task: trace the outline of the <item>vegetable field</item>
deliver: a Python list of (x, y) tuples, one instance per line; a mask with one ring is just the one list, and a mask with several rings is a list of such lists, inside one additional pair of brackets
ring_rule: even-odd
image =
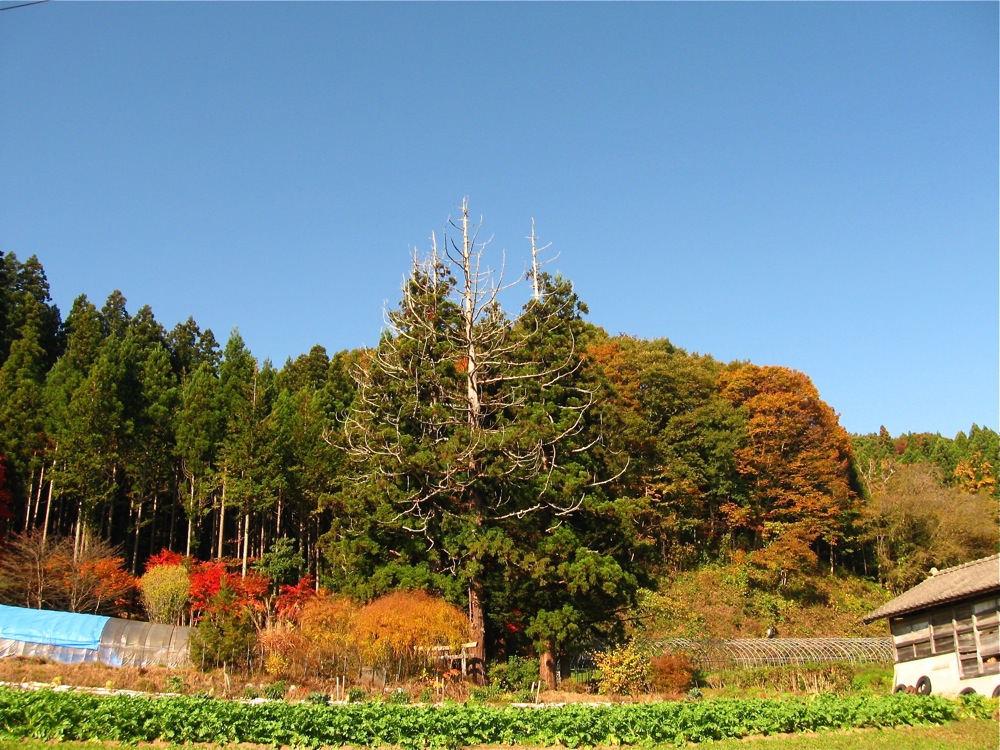
[(986, 716), (996, 703), (983, 700), (953, 701), (934, 696), (898, 695), (855, 697), (823, 695), (813, 699), (719, 700), (601, 706), (585, 705), (535, 708), (497, 707), (466, 704), (423, 706), (370, 703), (333, 706), (279, 701), (251, 704), (198, 697), (96, 696), (77, 692), (25, 691), (0, 688), (0, 738), (14, 739), (118, 741), (131, 743), (161, 741), (169, 742), (246, 743), (308, 747), (351, 745), (449, 748), (476, 745), (584, 746), (607, 745), (659, 745), (792, 732), (944, 723), (970, 714)]

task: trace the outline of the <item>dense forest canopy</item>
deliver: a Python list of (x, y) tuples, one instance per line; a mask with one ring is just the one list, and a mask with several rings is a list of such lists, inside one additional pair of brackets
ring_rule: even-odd
[(998, 433), (976, 425), (952, 438), (932, 434), (848, 435), (805, 373), (688, 353), (667, 341), (612, 336), (584, 319), (587, 309), (568, 280), (544, 272), (536, 250), (521, 285), (522, 307), (503, 310), (466, 209), (427, 258), (417, 259), (381, 340), (375, 348), (328, 354), (320, 345), (279, 367), (256, 359), (236, 329), (222, 345), (191, 318), (167, 330), (147, 305), (132, 313), (117, 290), (99, 307), (81, 295), (64, 318), (53, 303), (41, 261), (0, 254), (0, 521), (4, 546), (0, 598), (7, 602), (98, 611), (115, 597), (75, 597), (78, 581), (50, 598), (25, 592), (23, 561), (51, 539), (67, 565), (94, 575), (96, 560), (120, 557), (125, 573), (142, 574), (150, 558), (173, 552), (201, 562), (223, 560), (237, 574), (266, 573), (275, 587), (308, 580), (367, 601), (400, 589), (425, 589), (470, 609), (474, 636), (487, 653), (535, 651), (555, 659), (595, 637), (614, 636), (620, 613), (657, 580), (708, 563), (740, 559), (780, 586), (800, 570), (849, 570), (900, 591), (929, 571), (995, 551)]

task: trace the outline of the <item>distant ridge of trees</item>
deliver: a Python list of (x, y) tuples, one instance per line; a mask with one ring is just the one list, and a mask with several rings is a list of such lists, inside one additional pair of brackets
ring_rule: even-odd
[(60, 553), (80, 558), (89, 544), (107, 545), (134, 577), (143, 573), (147, 559), (166, 550), (200, 560), (233, 559), (244, 574), (263, 561), (292, 583), (307, 575), (329, 590), (369, 600), (400, 589), (426, 589), (478, 612), (473, 635), (487, 647), (511, 653), (532, 648), (556, 661), (576, 643), (613, 631), (618, 613), (660, 577), (741, 554), (783, 584), (791, 566), (850, 570), (899, 590), (919, 580), (931, 566), (945, 567), (995, 550), (998, 434), (976, 425), (952, 438), (926, 434), (849, 436), (805, 373), (688, 353), (669, 342), (611, 335), (583, 319), (588, 310), (567, 280), (545, 274), (534, 246), (523, 307), (514, 313), (501, 309), (489, 276), (479, 270), (474, 226), (460, 222), (425, 262), (416, 262), (378, 347), (328, 354), (321, 345), (279, 367), (256, 360), (236, 329), (222, 345), (191, 318), (167, 330), (147, 306), (129, 313), (124, 295), (114, 291), (100, 308), (80, 295), (65, 318), (52, 303), (42, 262), (0, 253), (0, 536), (8, 556), (14, 538), (72, 540)]

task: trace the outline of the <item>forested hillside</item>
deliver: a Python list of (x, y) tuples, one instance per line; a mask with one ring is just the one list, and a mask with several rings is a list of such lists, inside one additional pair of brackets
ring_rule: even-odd
[[(167, 329), (147, 306), (130, 313), (124, 294), (115, 291), (100, 307), (81, 295), (64, 317), (52, 303), (42, 263), (0, 255), (0, 520), (5, 547), (0, 595), (8, 603), (107, 611), (138, 605), (119, 595), (78, 597), (87, 564), (94, 582), (143, 574), (148, 559), (166, 550), (199, 561), (223, 560), (235, 574), (265, 574), (273, 591), (309, 576), (328, 590), (368, 600), (400, 588), (423, 588), (470, 609), (474, 637), (486, 651), (560, 653), (615, 631), (642, 589), (709, 564), (743, 564), (760, 586), (788, 590), (799, 573), (849, 572), (900, 590), (937, 568), (994, 552), (996, 545), (998, 433), (975, 426), (960, 435), (849, 436), (805, 373), (688, 353), (668, 341), (612, 336), (584, 319), (587, 309), (568, 280), (548, 275), (533, 256), (520, 310), (502, 309), (469, 225), (461, 223), (428, 258), (417, 260), (377, 348), (329, 354), (320, 345), (279, 367), (258, 361), (235, 329), (222, 345), (191, 318)], [(42, 555), (45, 539), (77, 577), (71, 585), (29, 576), (29, 557)]]

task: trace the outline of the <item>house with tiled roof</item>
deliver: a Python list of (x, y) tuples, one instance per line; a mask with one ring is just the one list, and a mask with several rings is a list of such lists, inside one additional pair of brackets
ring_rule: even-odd
[(933, 570), (929, 578), (862, 618), (866, 624), (885, 617), (889, 622), (895, 652), (894, 683), (897, 691), (910, 690), (925, 694), (933, 692), (945, 695), (976, 693), (998, 697), (1000, 691), (1000, 554), (939, 571)]

